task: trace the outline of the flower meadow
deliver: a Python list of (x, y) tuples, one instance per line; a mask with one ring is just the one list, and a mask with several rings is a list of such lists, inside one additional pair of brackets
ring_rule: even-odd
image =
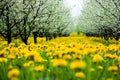
[(37, 44), (34, 44), (33, 39), (31, 36), (28, 41), (28, 45), (26, 45), (19, 40), (21, 39), (17, 39), (8, 45), (6, 41), (4, 41), (1, 37), (0, 42), (0, 80), (120, 80), (120, 42), (118, 41), (112, 40), (106, 41), (100, 38), (95, 37), (77, 36), (71, 36), (67, 37), (61, 37), (54, 39), (50, 41), (46, 41), (45, 38), (37, 38), (38, 42)]

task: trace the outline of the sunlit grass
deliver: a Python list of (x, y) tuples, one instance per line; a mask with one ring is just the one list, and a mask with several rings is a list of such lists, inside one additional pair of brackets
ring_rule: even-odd
[(106, 41), (100, 38), (92, 37), (87, 37), (83, 35), (78, 36), (74, 34), (68, 37), (62, 37), (54, 39), (50, 41), (45, 42), (45, 38), (37, 38), (38, 42), (37, 44), (33, 44), (33, 39), (31, 36), (28, 41), (28, 46), (23, 43), (18, 39), (13, 41), (11, 44), (7, 45), (7, 42), (0, 39), (0, 80), (119, 80), (120, 78), (119, 73), (120, 75), (120, 42), (114, 40)]

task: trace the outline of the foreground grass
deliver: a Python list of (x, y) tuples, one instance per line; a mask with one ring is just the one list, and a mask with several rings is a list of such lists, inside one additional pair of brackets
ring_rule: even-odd
[(78, 37), (63, 37), (59, 38), (46, 42), (44, 38), (38, 38), (38, 43), (34, 45), (32, 37), (28, 40), (29, 45), (26, 45), (19, 41), (21, 40), (16, 40), (12, 43), (8, 45), (7, 45), (6, 41), (0, 41), (0, 80), (120, 80), (120, 75), (119, 77), (120, 71), (120, 43), (113, 40), (109, 41), (105, 41), (99, 38), (91, 37), (80, 36)]

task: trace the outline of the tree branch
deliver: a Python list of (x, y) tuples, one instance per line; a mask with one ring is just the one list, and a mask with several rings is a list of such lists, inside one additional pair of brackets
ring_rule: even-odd
[(106, 8), (97, 0), (95, 0), (104, 10), (108, 11), (111, 15), (117, 19), (118, 19), (118, 16), (117, 16)]

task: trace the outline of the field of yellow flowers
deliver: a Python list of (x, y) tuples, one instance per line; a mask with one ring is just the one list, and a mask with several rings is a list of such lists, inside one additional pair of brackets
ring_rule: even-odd
[(106, 41), (100, 38), (93, 37), (79, 36), (71, 36), (67, 37), (62, 37), (54, 39), (50, 41), (45, 42), (45, 38), (37, 38), (38, 42), (37, 44), (33, 44), (33, 39), (31, 36), (28, 41), (28, 46), (23, 43), (18, 39), (7, 45), (7, 42), (0, 39), (0, 80), (120, 80), (120, 43), (119, 41), (109, 40), (111, 41)]

